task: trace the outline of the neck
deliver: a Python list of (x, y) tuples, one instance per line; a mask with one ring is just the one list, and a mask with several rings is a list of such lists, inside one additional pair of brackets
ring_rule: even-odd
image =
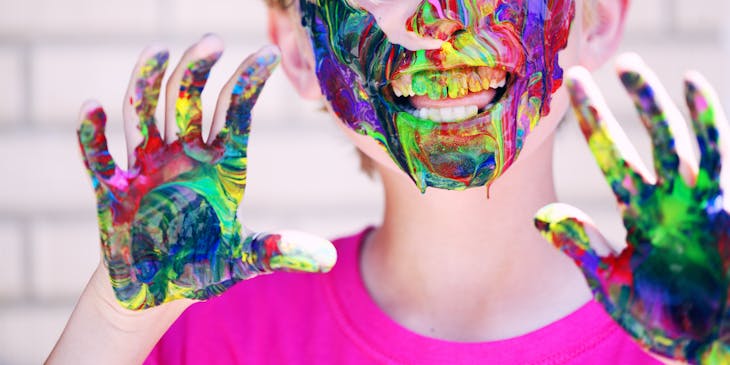
[(366, 241), (361, 258), (364, 282), (374, 299), (386, 313), (403, 326), (421, 334), (456, 341), (483, 341), (512, 337), (532, 331), (569, 314), (587, 301), (591, 297), (582, 276), (573, 263), (541, 238), (532, 223), (535, 212), (544, 205), (556, 201), (552, 175), (552, 139), (522, 158), (494, 183), (487, 198), (487, 190), (475, 188), (464, 191), (450, 191), (431, 189), (422, 195), (404, 174), (384, 167), (380, 171), (385, 189), (386, 201), (383, 225)]

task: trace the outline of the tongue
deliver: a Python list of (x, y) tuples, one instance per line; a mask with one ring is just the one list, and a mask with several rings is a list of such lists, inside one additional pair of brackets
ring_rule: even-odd
[(464, 106), (475, 105), (481, 110), (491, 103), (496, 93), (494, 89), (487, 90), (475, 93), (470, 93), (466, 96), (454, 99), (448, 98), (434, 100), (427, 96), (415, 96), (408, 98), (412, 105), (412, 106), (418, 109), (427, 108), (442, 108)]

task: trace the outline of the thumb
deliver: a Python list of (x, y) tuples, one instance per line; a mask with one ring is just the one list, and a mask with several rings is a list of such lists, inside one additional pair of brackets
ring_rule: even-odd
[(598, 230), (593, 222), (584, 212), (570, 205), (559, 203), (555, 203), (546, 206), (539, 210), (535, 217), (535, 225), (545, 239), (573, 259), (578, 266), (582, 269), (591, 286), (595, 284), (591, 279), (600, 279), (610, 270), (611, 260), (610, 256), (617, 254), (623, 249), (610, 244)]
[(276, 271), (320, 272), (325, 273), (330, 271), (337, 259), (337, 253), (331, 241), (301, 231), (284, 231), (253, 234), (246, 239), (243, 246), (243, 261), (249, 265), (251, 270), (262, 273)]

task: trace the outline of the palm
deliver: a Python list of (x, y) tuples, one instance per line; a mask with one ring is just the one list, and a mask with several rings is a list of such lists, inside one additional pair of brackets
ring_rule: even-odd
[(583, 133), (617, 199), (627, 231), (626, 248), (614, 255), (599, 255), (591, 245), (589, 221), (574, 208), (558, 204), (549, 206), (538, 212), (537, 225), (549, 240), (573, 258), (583, 271), (597, 299), (614, 319), (641, 344), (657, 354), (687, 361), (714, 364), (727, 360), (728, 335), (726, 306), (730, 279), (728, 268), (730, 264), (729, 216), (723, 205), (723, 190), (720, 185), (721, 132), (725, 127), (719, 107), (701, 82), (688, 80), (686, 93), (700, 150), (700, 161), (694, 184), (688, 184), (680, 173), (684, 162), (674, 135), (685, 135), (667, 105), (665, 95), (653, 88), (640, 72), (626, 71), (621, 74), (622, 81), (631, 95), (652, 138), (656, 179), (648, 178), (622, 132), (585, 78), (578, 74), (571, 83), (571, 94)]
[(273, 53), (250, 58), (242, 67), (243, 73), (235, 80), (224, 126), (212, 143), (206, 145), (201, 136), (201, 119), (200, 96), (209, 72), (218, 55), (189, 64), (182, 77), (176, 108), (176, 119), (180, 132), (177, 139), (168, 145), (163, 141), (154, 123), (154, 111), (167, 59), (167, 53), (161, 53), (147, 61), (136, 84), (138, 98), (136, 104), (143, 140), (134, 150), (134, 166), (126, 172), (115, 165), (108, 152), (104, 135), (105, 116), (101, 107), (91, 111), (82, 122), (79, 137), (86, 163), (96, 190), (103, 253), (111, 278), (112, 286), (120, 303), (130, 309), (147, 308), (180, 298), (205, 299), (222, 292), (237, 282), (276, 269), (293, 269), (305, 271), (325, 271), (330, 268), (319, 264), (332, 259), (331, 247), (317, 248), (320, 252), (293, 251), (284, 253), (280, 249), (281, 237), (277, 235), (255, 235), (245, 231), (235, 216), (246, 185), (246, 157), (251, 111), (261, 88), (279, 59)]

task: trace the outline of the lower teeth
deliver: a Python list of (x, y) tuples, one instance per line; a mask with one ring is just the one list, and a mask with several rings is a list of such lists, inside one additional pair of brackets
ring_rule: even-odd
[(441, 108), (423, 108), (410, 112), (415, 116), (421, 119), (430, 120), (436, 122), (455, 122), (465, 120), (473, 117), (479, 114), (479, 108), (475, 105), (470, 105), (468, 106), (464, 106)]

